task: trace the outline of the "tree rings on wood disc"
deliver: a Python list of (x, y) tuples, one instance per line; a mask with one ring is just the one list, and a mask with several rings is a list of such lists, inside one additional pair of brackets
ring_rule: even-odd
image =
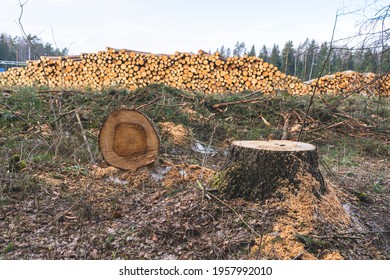
[(104, 158), (107, 163), (115, 167), (127, 170), (135, 170), (141, 167), (151, 164), (157, 159), (159, 150), (160, 143), (158, 135), (151, 121), (142, 113), (136, 110), (121, 109), (112, 112), (105, 121), (100, 131), (99, 138), (99, 147)]

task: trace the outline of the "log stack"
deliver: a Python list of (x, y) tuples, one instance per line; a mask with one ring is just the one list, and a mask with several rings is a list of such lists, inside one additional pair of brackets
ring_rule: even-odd
[(342, 72), (338, 72), (334, 74), (324, 76), (318, 79), (318, 84), (317, 79), (305, 82), (313, 88), (317, 85), (317, 92), (324, 94), (329, 94), (352, 93), (354, 92), (370, 94), (377, 94), (390, 95), (390, 74), (380, 75), (376, 75), (373, 73), (361, 73), (353, 71), (346, 71)]
[[(171, 55), (161, 54), (155, 54), (124, 49), (107, 48), (106, 51), (63, 57), (42, 57), (36, 61), (28, 61), (26, 68), (12, 68), (5, 72), (0, 74), (0, 85), (7, 86), (32, 86), (36, 85), (63, 88), (83, 88), (97, 90), (112, 87), (126, 88), (132, 90), (152, 84), (163, 83), (178, 89), (208, 93), (238, 92), (258, 90), (268, 94), (285, 91), (291, 94), (306, 94), (311, 92), (315, 81), (304, 83), (297, 78), (283, 73), (275, 66), (259, 58), (247, 56), (241, 57), (223, 57), (219, 53), (209, 54), (201, 50), (196, 53), (177, 52)], [(351, 88), (351, 84), (355, 85), (358, 79), (360, 84), (372, 81), (372, 75), (346, 73), (344, 72), (320, 79), (320, 92), (337, 92)], [(388, 78), (384, 89), (387, 95), (390, 90)]]

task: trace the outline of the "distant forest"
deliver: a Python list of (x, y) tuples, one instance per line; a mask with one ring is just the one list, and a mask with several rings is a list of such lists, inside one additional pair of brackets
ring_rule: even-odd
[[(224, 57), (249, 55), (247, 56), (256, 56), (276, 66), (284, 73), (296, 76), (305, 81), (317, 78), (320, 74), (329, 52), (330, 44), (327, 42), (320, 43), (313, 40), (306, 39), (306, 41), (295, 47), (292, 41), (286, 42), (282, 50), (278, 45), (274, 44), (272, 49), (265, 45), (258, 51), (254, 45), (248, 50), (244, 42), (237, 41), (233, 49), (224, 47), (224, 45), (216, 50)], [(352, 50), (345, 47), (333, 47), (330, 58), (326, 64), (323, 75), (348, 70), (352, 70), (360, 72), (386, 73), (390, 72), (390, 50), (388, 45), (379, 52), (375, 49), (369, 48), (356, 49)], [(17, 36), (13, 37), (4, 33), (0, 34), (0, 60), (18, 61), (35, 60), (42, 56), (59, 56), (68, 54), (67, 48), (59, 49), (53, 46), (49, 43), (45, 43), (35, 35), (28, 35), (28, 39), (33, 46), (28, 43), (26, 39)]]
[[(295, 47), (292, 41), (286, 42), (282, 50), (278, 45), (274, 44), (272, 49), (265, 45), (257, 52), (254, 45), (248, 50), (244, 42), (237, 42), (233, 49), (227, 48), (223, 45), (217, 50), (223, 57), (248, 55), (249, 56), (256, 56), (278, 67), (280, 71), (287, 74), (296, 76), (305, 81), (317, 78), (320, 74), (329, 52), (330, 46), (328, 42), (319, 43), (314, 40), (305, 39), (307, 40)], [(386, 73), (390, 72), (390, 49), (387, 45), (379, 52), (374, 49), (366, 48), (356, 49), (352, 50), (346, 47), (340, 47), (333, 46), (330, 57), (324, 68), (323, 75), (347, 70), (351, 70), (361, 72)]]
[(28, 35), (27, 39), (32, 43), (30, 45), (25, 38), (17, 36), (13, 37), (4, 33), (0, 33), (0, 60), (9, 61), (21, 61), (34, 60), (39, 59), (40, 56), (52, 56), (67, 55), (68, 51), (66, 48), (61, 50), (53, 46), (49, 43), (45, 43), (39, 38), (35, 35)]

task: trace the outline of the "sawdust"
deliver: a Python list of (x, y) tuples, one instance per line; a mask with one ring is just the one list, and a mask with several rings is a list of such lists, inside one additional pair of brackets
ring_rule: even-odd
[(145, 168), (140, 170), (132, 172), (133, 171), (126, 171), (120, 174), (119, 179), (127, 182), (127, 185), (131, 188), (138, 188), (144, 185), (149, 182), (150, 182), (150, 174), (149, 169)]
[(44, 173), (40, 173), (42, 174), (37, 174), (36, 177), (40, 180), (44, 181), (47, 185), (58, 186), (62, 184), (63, 182), (63, 180), (58, 178), (52, 178), (54, 177), (49, 175), (51, 174)]
[(179, 146), (183, 146), (184, 144), (188, 143), (190, 137), (190, 133), (189, 132), (185, 126), (181, 124), (176, 125), (175, 123), (171, 122), (161, 122), (157, 125), (159, 125), (162, 135), (168, 135), (169, 140), (174, 144)]
[(101, 167), (93, 165), (90, 169), (90, 173), (98, 179), (104, 178), (104, 177), (108, 176), (112, 176), (119, 172), (119, 169), (116, 168), (111, 166), (105, 167)]
[(315, 250), (309, 251), (301, 241), (297, 239), (297, 235), (310, 237), (318, 235), (319, 230), (324, 230), (329, 228), (346, 229), (350, 226), (351, 219), (342, 206), (337, 196), (337, 191), (335, 186), (331, 183), (327, 181), (327, 192), (319, 198), (314, 194), (313, 189), (319, 189), (319, 182), (309, 174), (304, 174), (298, 173), (296, 177), (300, 180), (299, 190), (294, 192), (292, 187), (286, 184), (279, 189), (282, 199), (270, 199), (267, 203), (269, 208), (278, 209), (280, 214), (276, 218), (272, 232), (264, 235), (261, 241), (257, 238), (257, 245), (252, 248), (251, 252), (254, 257), (259, 251), (259, 246), (261, 242), (260, 252), (267, 258), (284, 259), (321, 259), (326, 257), (328, 259), (338, 259), (342, 258), (338, 252), (321, 256), (314, 254)]
[[(258, 258), (259, 254), (265, 259), (302, 259), (307, 260), (324, 259), (343, 259), (340, 253), (334, 250), (315, 250), (297, 238), (297, 235), (311, 237), (325, 234), (322, 230), (342, 230), (350, 227), (351, 220), (339, 201), (339, 191), (335, 185), (327, 181), (327, 190), (319, 199), (314, 190), (319, 190), (319, 182), (309, 174), (298, 173), (296, 177), (300, 182), (298, 190), (285, 182), (280, 182), (281, 186), (276, 196), (266, 201), (265, 207), (278, 213), (274, 217), (272, 229), (263, 235), (262, 239), (258, 238), (255, 245), (251, 247), (250, 254), (253, 258)], [(199, 180), (207, 182), (214, 176), (215, 171), (201, 166), (183, 163), (175, 164), (168, 161), (161, 161), (148, 168), (144, 168), (135, 172), (124, 171), (111, 167), (102, 168), (95, 165), (90, 172), (97, 178), (101, 179), (114, 177), (124, 181), (130, 188), (138, 188), (146, 184), (160, 186), (162, 192), (158, 192), (158, 196), (165, 192), (170, 192), (175, 189), (183, 188)]]
[(174, 164), (164, 160), (162, 163), (157, 163), (154, 165), (133, 172), (129, 171), (124, 171), (111, 166), (107, 167), (91, 166), (90, 173), (98, 179), (112, 178), (112, 182), (116, 180), (123, 182), (132, 187), (139, 187), (146, 183), (152, 184), (153, 183), (160, 183), (164, 187), (170, 188), (174, 187), (183, 186), (189, 183), (196, 182), (197, 180), (206, 181), (210, 180), (215, 173), (215, 171), (198, 165), (188, 164)]
[(336, 251), (337, 252), (333, 252), (326, 254), (323, 258), (323, 260), (341, 260), (345, 259), (340, 255), (340, 253)]
[(198, 180), (202, 180), (209, 181), (215, 173), (215, 171), (198, 165), (184, 164), (179, 164), (177, 165), (172, 165), (171, 169), (167, 173), (165, 177), (162, 182), (163, 186), (167, 187), (171, 187), (176, 186), (182, 184), (187, 184), (191, 182), (195, 182)]

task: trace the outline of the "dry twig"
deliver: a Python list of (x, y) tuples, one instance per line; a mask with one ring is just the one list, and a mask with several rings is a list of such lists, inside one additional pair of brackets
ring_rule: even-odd
[(76, 115), (77, 121), (80, 127), (84, 141), (86, 145), (88, 152), (90, 156), (91, 163), (95, 164), (95, 162), (90, 146), (87, 138), (86, 133), (81, 122), (80, 117), (78, 112), (76, 112)]

